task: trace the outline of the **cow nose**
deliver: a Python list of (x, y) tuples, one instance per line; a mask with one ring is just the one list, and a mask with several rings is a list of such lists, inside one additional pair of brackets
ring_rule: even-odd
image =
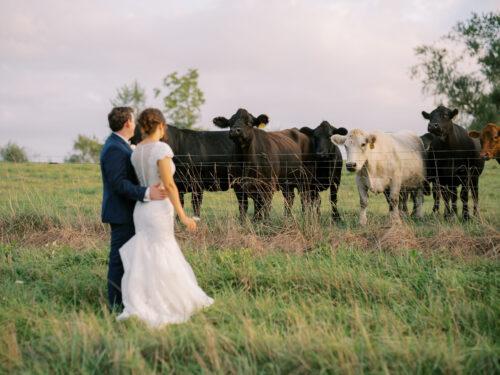
[(346, 165), (346, 169), (349, 171), (355, 171), (356, 167), (356, 163), (354, 162), (347, 162)]

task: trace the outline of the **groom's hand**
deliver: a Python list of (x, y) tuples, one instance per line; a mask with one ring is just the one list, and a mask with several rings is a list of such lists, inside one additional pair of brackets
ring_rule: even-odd
[(163, 200), (168, 197), (167, 191), (159, 184), (157, 184), (150, 187), (150, 199), (153, 200)]

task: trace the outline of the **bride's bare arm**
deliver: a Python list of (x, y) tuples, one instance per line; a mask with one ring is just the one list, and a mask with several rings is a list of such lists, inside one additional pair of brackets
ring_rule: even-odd
[(196, 223), (193, 219), (188, 217), (185, 212), (181, 204), (177, 186), (176, 185), (172, 175), (171, 158), (165, 156), (165, 158), (158, 160), (158, 166), (161, 179), (168, 196), (178, 216), (182, 223), (186, 225), (189, 230), (196, 230)]

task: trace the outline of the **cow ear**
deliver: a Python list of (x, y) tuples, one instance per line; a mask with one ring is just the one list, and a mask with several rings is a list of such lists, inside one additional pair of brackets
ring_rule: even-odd
[(473, 138), (478, 138), (480, 137), (480, 133), (477, 131), (470, 131), (469, 134), (470, 137)]
[(332, 138), (330, 138), (332, 142), (333, 143), (340, 146), (344, 144), (347, 138), (348, 137), (343, 135), (337, 134), (334, 135), (330, 137)]
[(348, 134), (348, 130), (342, 127), (338, 128), (334, 128), (333, 133), (333, 134), (346, 135)]
[(421, 113), (424, 119), (430, 120), (430, 114), (425, 111), (422, 111)]
[(450, 119), (453, 119), (458, 113), (458, 109), (454, 109), (450, 114)]
[(253, 124), (254, 127), (263, 128), (268, 124), (269, 120), (268, 116), (264, 114), (262, 114), (260, 115), (254, 119)]
[(308, 136), (312, 136), (313, 134), (313, 129), (312, 129), (308, 127), (302, 127), (300, 130), (300, 132), (307, 135)]
[(370, 149), (374, 149), (375, 144), (377, 136), (372, 134), (367, 137), (367, 143), (369, 143), (369, 145)]
[(214, 125), (220, 128), (225, 128), (229, 127), (229, 120), (224, 117), (215, 117), (213, 120)]

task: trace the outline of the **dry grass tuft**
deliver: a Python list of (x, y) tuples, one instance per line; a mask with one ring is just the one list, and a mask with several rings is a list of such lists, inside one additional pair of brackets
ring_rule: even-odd
[(57, 228), (53, 227), (45, 231), (39, 231), (28, 233), (25, 236), (22, 243), (31, 246), (57, 246), (64, 245), (72, 248), (76, 250), (101, 248), (101, 247), (109, 242), (108, 231), (103, 227), (97, 231), (92, 228), (77, 228), (69, 227)]
[[(218, 249), (248, 249), (257, 254), (264, 254), (270, 251), (277, 251), (300, 254), (309, 251), (319, 244), (330, 244), (333, 249), (345, 247), (367, 251), (382, 251), (394, 254), (403, 254), (409, 250), (418, 250), (426, 254), (440, 252), (462, 257), (475, 256), (484, 256), (490, 258), (499, 258), (500, 233), (491, 226), (482, 225), (478, 234), (473, 233), (461, 224), (451, 226), (440, 223), (435, 227), (436, 231), (429, 237), (419, 233), (418, 228), (410, 223), (402, 222), (390, 226), (380, 225), (370, 225), (364, 228), (341, 228), (334, 226), (326, 228), (318, 223), (313, 222), (300, 225), (296, 221), (282, 226), (277, 225), (249, 224), (242, 225), (236, 220), (216, 220), (207, 222), (201, 221), (195, 233), (189, 233), (179, 226), (176, 226), (176, 235), (183, 248), (202, 251)], [(15, 243), (31, 246), (68, 246), (78, 250), (101, 248), (109, 243), (109, 227), (98, 222), (61, 223), (44, 220), (34, 224), (29, 221), (21, 228), (8, 222), (0, 222), (0, 237), (3, 243)]]
[(410, 249), (419, 249), (419, 241), (415, 233), (415, 230), (407, 224), (403, 222), (391, 225), (387, 230), (381, 232), (377, 239), (376, 244), (379, 249), (387, 251), (391, 253), (398, 253)]
[(351, 230), (345, 231), (332, 231), (330, 235), (330, 242), (331, 246), (335, 249), (347, 246), (351, 248), (362, 249), (368, 249), (373, 247), (374, 235), (369, 231), (365, 231), (359, 232)]
[(437, 233), (433, 236), (429, 238), (420, 238), (420, 247), (422, 251), (426, 252), (430, 251), (434, 252), (439, 251), (448, 253), (455, 256), (465, 257), (477, 255), (484, 256), (491, 258), (498, 258), (500, 245), (500, 233), (493, 228), (488, 226), (481, 235), (476, 236), (472, 236), (466, 233), (463, 228), (458, 226), (454, 227), (439, 227)]
[(318, 232), (313, 233), (312, 236), (305, 236), (304, 233), (296, 229), (287, 229), (267, 239), (269, 248), (279, 250), (284, 252), (297, 253), (303, 253), (313, 248), (315, 244), (321, 241), (322, 237), (320, 233)]

